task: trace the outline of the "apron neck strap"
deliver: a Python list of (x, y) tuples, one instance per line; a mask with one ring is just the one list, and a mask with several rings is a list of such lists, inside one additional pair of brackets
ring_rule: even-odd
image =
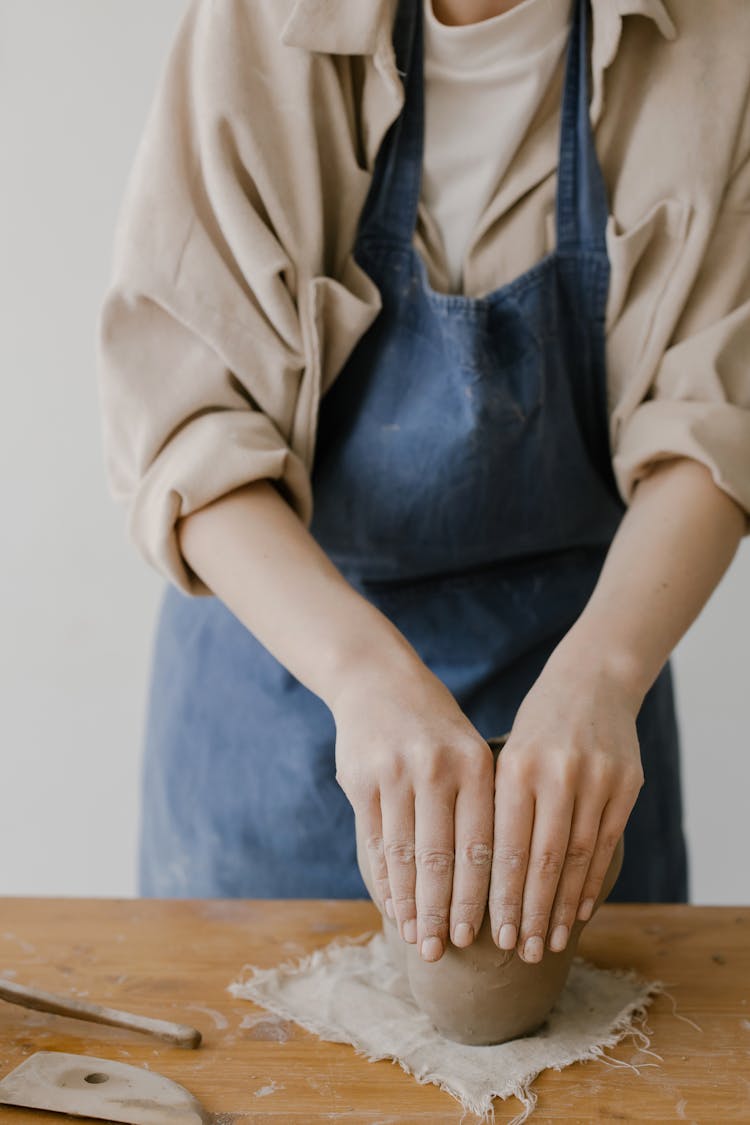
[(568, 48), (560, 131), (556, 209), (557, 245), (563, 249), (580, 248), (606, 250), (605, 234), (608, 215), (607, 193), (595, 146), (589, 111), (589, 85), (588, 78), (590, 53), (588, 35), (590, 0), (573, 0), (574, 12)]
[(424, 100), (422, 26), (422, 0), (400, 0), (393, 27), (393, 41), (397, 70), (404, 80), (405, 101), (401, 112), (388, 130), (377, 155), (371, 185), (360, 220), (360, 233), (372, 233), (379, 239), (411, 245), (416, 222), (418, 201), (420, 195), (423, 146)]
[[(424, 124), (423, 37), (423, 0), (400, 0), (393, 27), (393, 40), (398, 72), (404, 76), (405, 102), (401, 112), (390, 128), (377, 155), (371, 187), (362, 212), (359, 231), (375, 234), (378, 238), (408, 246), (412, 244), (421, 189)], [(570, 0), (575, 9), (568, 43), (560, 124), (556, 210), (557, 247), (568, 250), (582, 248), (606, 251), (605, 231), (608, 214), (607, 191), (597, 157), (589, 115), (588, 76), (588, 16), (590, 0)]]

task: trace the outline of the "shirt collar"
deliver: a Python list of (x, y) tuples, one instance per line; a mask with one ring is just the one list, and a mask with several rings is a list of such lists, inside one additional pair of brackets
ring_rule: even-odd
[[(373, 55), (382, 45), (382, 37), (387, 27), (389, 35), (398, 0), (294, 0), (291, 12), (282, 29), (281, 40), (286, 45), (328, 54)], [(623, 17), (634, 14), (651, 18), (665, 39), (676, 39), (677, 32), (664, 0), (591, 0), (594, 22), (592, 48), (594, 69), (605, 69), (615, 57), (620, 41)]]
[(593, 24), (591, 54), (592, 87), (590, 103), (590, 119), (594, 127), (601, 117), (604, 101), (604, 73), (616, 56), (620, 44), (624, 17), (630, 15), (639, 15), (653, 20), (662, 36), (669, 41), (677, 38), (677, 29), (663, 0), (592, 0)]
[(294, 0), (291, 12), (282, 29), (281, 40), (286, 45), (328, 54), (373, 55), (380, 45), (380, 38), (385, 27), (389, 28), (396, 9), (395, 0)]

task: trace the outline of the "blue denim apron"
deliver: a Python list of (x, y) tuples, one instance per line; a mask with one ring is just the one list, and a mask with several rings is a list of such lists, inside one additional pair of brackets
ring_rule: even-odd
[[(607, 421), (604, 321), (610, 271), (605, 242), (607, 198), (590, 127), (588, 107), (588, 1), (576, 0), (568, 47), (560, 132), (555, 250), (519, 277), (480, 299), (434, 291), (413, 242), (423, 161), (422, 0), (402, 0), (393, 28), (397, 65), (406, 76), (404, 108), (382, 143), (356, 238), (355, 258), (382, 292), (383, 308), (321, 403), (313, 481), (313, 535), (356, 588), (392, 620), (451, 691), (483, 737), (504, 733), (552, 650), (585, 608), (624, 510), (612, 474)], [(356, 864), (353, 809), (335, 780), (335, 727), (329, 709), (282, 667), (216, 598), (190, 598), (169, 586), (158, 623), (146, 736), (141, 829), (140, 892), (156, 896), (368, 897)], [(647, 695), (637, 722), (646, 781), (626, 827), (624, 867), (611, 898), (616, 901), (686, 901), (687, 867), (682, 822), (679, 750), (669, 665)]]

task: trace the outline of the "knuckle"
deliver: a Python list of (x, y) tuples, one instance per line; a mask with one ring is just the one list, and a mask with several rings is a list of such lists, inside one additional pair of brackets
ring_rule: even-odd
[(406, 764), (400, 756), (390, 755), (382, 760), (378, 769), (378, 775), (381, 786), (390, 788), (398, 786), (403, 780), (406, 770)]
[(415, 852), (413, 843), (406, 841), (389, 841), (385, 847), (385, 853), (389, 863), (400, 866), (409, 866), (414, 863)]
[(462, 899), (452, 905), (453, 912), (457, 919), (472, 918), (475, 914), (484, 911), (485, 903), (476, 900)]
[(524, 910), (524, 923), (529, 926), (533, 926), (542, 923), (546, 923), (549, 916), (549, 908), (545, 909), (539, 906), (537, 907), (526, 907)]
[(560, 851), (553, 849), (546, 849), (534, 857), (533, 864), (538, 873), (544, 876), (555, 875), (559, 873), (562, 867), (564, 856)]
[(510, 845), (501, 845), (495, 846), (493, 853), (493, 862), (498, 864), (511, 871), (520, 871), (524, 870), (528, 863), (529, 853), (527, 848), (521, 848)]
[(566, 921), (575, 913), (580, 901), (578, 896), (572, 897), (568, 897), (568, 892), (565, 892), (558, 900), (554, 907), (552, 914), (553, 924)]
[(511, 783), (519, 782), (529, 773), (529, 757), (517, 752), (512, 754), (506, 747), (497, 759), (496, 772), (501, 781)]
[(565, 862), (568, 867), (578, 870), (587, 870), (590, 864), (593, 853), (593, 847), (583, 844), (572, 844), (568, 849), (566, 853)]
[(361, 802), (362, 790), (357, 778), (348, 768), (340, 767), (336, 770), (335, 777), (336, 781), (353, 804), (357, 801)]
[(386, 898), (391, 897), (390, 886), (387, 877), (375, 877), (375, 882), (378, 896), (381, 902), (385, 904)]
[(593, 878), (585, 884), (581, 895), (581, 900), (588, 898), (595, 900), (598, 898), (602, 884), (602, 879), (596, 877)]
[(621, 833), (608, 831), (602, 835), (600, 842), (600, 849), (603, 857), (609, 857), (614, 851), (617, 845)]
[(470, 867), (482, 870), (487, 869), (490, 865), (492, 861), (492, 848), (486, 842), (477, 840), (470, 840), (462, 843), (460, 850), (460, 858), (463, 863)]
[(366, 852), (369, 862), (371, 871), (374, 878), (387, 881), (387, 866), (383, 847), (382, 838), (372, 837), (366, 842)]
[(414, 914), (416, 911), (416, 901), (413, 895), (397, 894), (392, 895), (395, 910), (397, 914), (401, 912), (408, 914)]
[(592, 757), (589, 768), (594, 776), (600, 778), (606, 778), (611, 777), (614, 771), (614, 766), (613, 762), (608, 756), (601, 754), (597, 754)]
[(494, 764), (491, 750), (485, 745), (486, 753), (472, 744), (465, 754), (462, 771), (468, 776), (469, 780), (484, 782), (493, 776)]
[(423, 847), (416, 851), (417, 862), (420, 868), (428, 873), (439, 874), (446, 874), (452, 869), (454, 861), (454, 854), (452, 850)]
[(520, 939), (523, 944), (528, 937), (535, 936), (543, 936), (547, 933), (549, 916), (547, 912), (528, 914), (524, 912), (521, 929)]
[(498, 893), (489, 895), (489, 904), (491, 913), (510, 919), (517, 917), (521, 909), (521, 899), (512, 895)]
[(579, 774), (581, 767), (581, 755), (575, 752), (570, 752), (560, 756), (556, 764), (554, 772), (555, 778), (559, 787), (568, 788), (574, 784)]
[(645, 776), (642, 767), (634, 767), (626, 771), (626, 782), (630, 788), (638, 792), (643, 786), (645, 782)]
[(418, 913), (419, 919), (423, 927), (431, 931), (445, 929), (448, 925), (448, 911), (439, 909), (433, 905), (426, 907), (418, 907)]
[(444, 749), (430, 745), (417, 755), (418, 764), (416, 770), (418, 777), (423, 784), (436, 786), (445, 780), (449, 765)]
[(548, 934), (552, 933), (556, 927), (562, 925), (571, 930), (575, 922), (576, 911), (579, 904), (577, 903), (568, 910), (561, 911), (550, 917), (550, 920), (547, 929)]
[(381, 833), (371, 833), (365, 837), (365, 843), (368, 853), (375, 858), (382, 859), (384, 856), (384, 841)]

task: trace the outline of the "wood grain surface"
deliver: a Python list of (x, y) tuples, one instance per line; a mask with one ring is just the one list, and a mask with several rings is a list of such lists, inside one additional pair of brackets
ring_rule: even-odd
[[(200, 1027), (205, 1043), (196, 1051), (177, 1048), (135, 1032), (96, 1026), (0, 1003), (0, 1077), (38, 1049), (96, 1055), (148, 1067), (186, 1086), (214, 1115), (214, 1125), (331, 1125), (456, 1125), (463, 1120), (460, 1104), (434, 1085), (420, 1085), (389, 1059), (370, 1064), (346, 1044), (328, 1043), (226, 991), (247, 964), (268, 967), (323, 946), (338, 935), (358, 935), (379, 927), (379, 917), (372, 903), (361, 901), (190, 901), (0, 898), (0, 975), (38, 988)], [(605, 968), (632, 967), (646, 977), (663, 981), (674, 999), (662, 994), (651, 1003), (646, 1024), (658, 1061), (627, 1039), (607, 1053), (638, 1067), (640, 1073), (592, 1061), (541, 1074), (534, 1086), (540, 1100), (531, 1122), (699, 1122), (750, 1121), (750, 908), (607, 904), (584, 930), (579, 953)], [(0, 1106), (1, 1125), (43, 1125), (84, 1120)], [(509, 1122), (522, 1108), (514, 1098), (495, 1102), (496, 1123)], [(463, 1125), (477, 1119), (464, 1113)]]

